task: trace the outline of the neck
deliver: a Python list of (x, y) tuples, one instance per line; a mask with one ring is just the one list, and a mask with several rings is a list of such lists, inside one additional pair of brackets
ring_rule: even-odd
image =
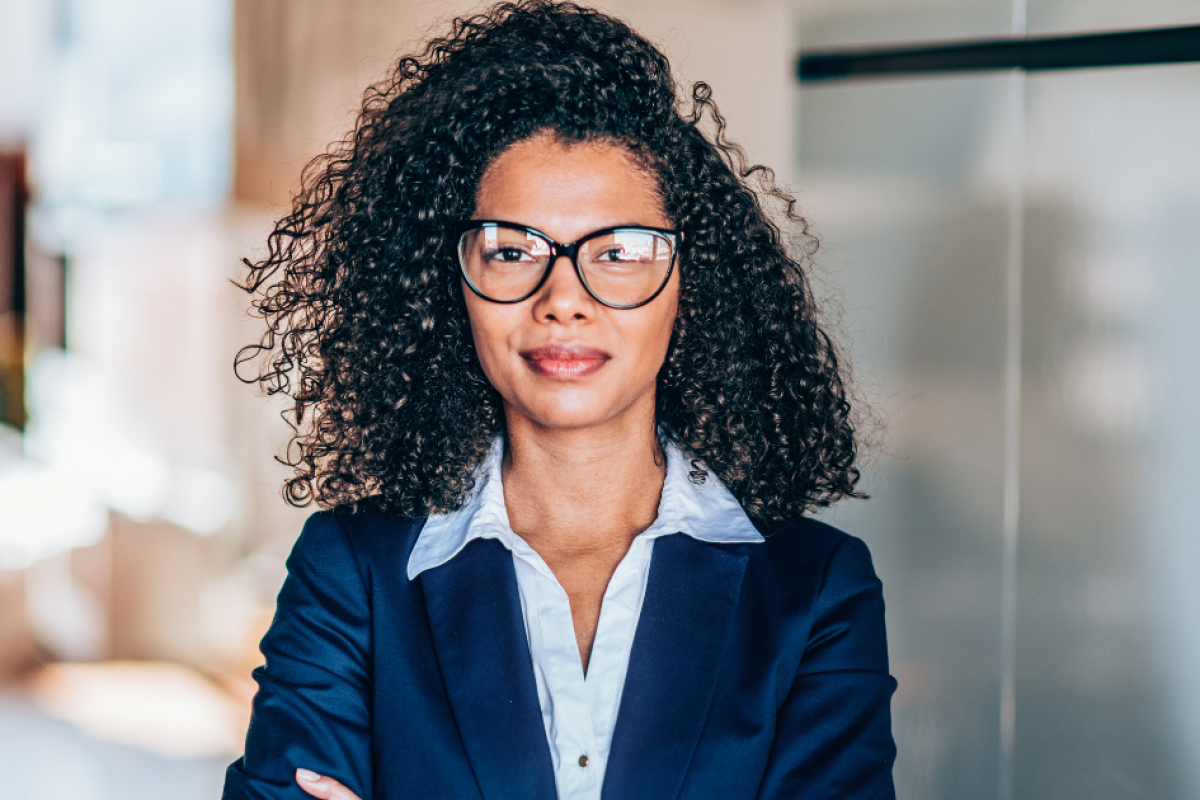
[(555, 552), (563, 555), (626, 549), (634, 537), (654, 522), (665, 475), (666, 459), (658, 443), (652, 405), (642, 413), (623, 416), (601, 426), (572, 430), (552, 429), (540, 426), (521, 415), (509, 413), (503, 478), (505, 499), (512, 528), (540, 553)]

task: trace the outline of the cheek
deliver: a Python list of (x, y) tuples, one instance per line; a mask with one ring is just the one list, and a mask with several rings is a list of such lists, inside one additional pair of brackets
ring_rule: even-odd
[(485, 375), (493, 385), (504, 382), (502, 371), (504, 362), (503, 355), (508, 329), (504, 315), (495, 312), (501, 308), (489, 303), (485, 304), (477, 299), (469, 297), (467, 301), (468, 317), (476, 352)]
[(675, 324), (680, 312), (680, 299), (679, 274), (677, 269), (663, 293), (664, 304), (659, 321), (660, 326), (659, 331), (662, 349), (664, 355), (674, 331)]
[(631, 338), (636, 336), (638, 343), (637, 350), (643, 355), (640, 359), (640, 369), (648, 374), (651, 379), (656, 376), (662, 365), (669, 346), (678, 310), (678, 300), (676, 292), (672, 292), (669, 296), (658, 298), (664, 301), (660, 307), (655, 300), (655, 313), (642, 321), (635, 333), (631, 331)]

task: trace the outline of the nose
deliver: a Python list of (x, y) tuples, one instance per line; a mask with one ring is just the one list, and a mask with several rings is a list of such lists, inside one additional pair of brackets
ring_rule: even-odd
[(537, 319), (562, 323), (587, 320), (595, 314), (596, 302), (584, 286), (571, 259), (564, 253), (555, 256), (549, 268), (549, 274), (534, 299), (534, 314)]

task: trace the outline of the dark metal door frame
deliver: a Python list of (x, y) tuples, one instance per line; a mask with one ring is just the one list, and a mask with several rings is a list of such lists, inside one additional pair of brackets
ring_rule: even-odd
[(1200, 25), (1048, 37), (1021, 37), (886, 47), (853, 48), (812, 52), (798, 58), (796, 73), (801, 83), (808, 84), (850, 79), (1018, 69), (1034, 71), (1200, 62)]

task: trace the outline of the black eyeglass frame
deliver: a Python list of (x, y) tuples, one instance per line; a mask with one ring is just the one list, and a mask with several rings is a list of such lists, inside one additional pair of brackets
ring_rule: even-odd
[[(680, 244), (685, 240), (684, 230), (634, 225), (623, 225), (601, 229), (590, 233), (571, 243), (560, 243), (535, 228), (502, 220), (480, 219), (471, 219), (452, 222), (449, 230), (453, 236), (456, 257), (464, 281), (474, 294), (487, 301), (502, 304), (513, 304), (523, 302), (537, 293), (547, 280), (559, 257), (567, 257), (572, 264), (578, 278), (590, 296), (604, 306), (620, 310), (627, 310), (641, 307), (653, 301), (665, 288), (675, 268), (679, 255)], [(646, 231), (669, 238), (672, 245), (671, 259), (662, 283), (647, 299), (632, 305), (613, 304), (599, 297), (590, 286), (578, 262), (578, 251), (583, 244), (598, 237), (622, 231)], [(543, 274), (532, 290), (522, 297), (512, 300), (499, 300), (488, 296), (475, 286), (468, 275), (459, 248), (464, 234), (471, 230), (491, 225), (521, 231), (535, 236), (546, 242), (550, 248), (550, 256)]]

